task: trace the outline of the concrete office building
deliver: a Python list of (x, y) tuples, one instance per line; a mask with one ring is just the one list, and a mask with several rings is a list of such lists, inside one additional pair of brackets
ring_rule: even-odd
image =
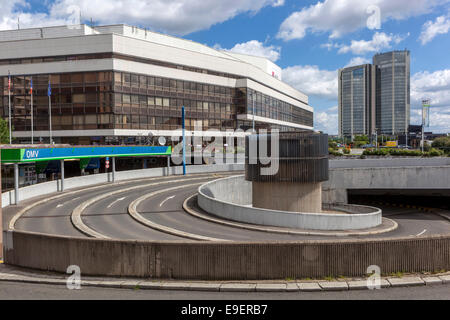
[(252, 128), (253, 119), (257, 128), (277, 128), (284, 131), (297, 130), (313, 130), (313, 108), (308, 105), (308, 97), (281, 81), (281, 69), (267, 59), (215, 50), (202, 44), (125, 25), (99, 26), (76, 25), (70, 26), (0, 31), (0, 116), (8, 119), (8, 70), (12, 76), (11, 96), (13, 135), (17, 142), (31, 141), (31, 98), (29, 89), (32, 76), (34, 91), (34, 140), (48, 141), (49, 133), (47, 86), (50, 80), (52, 89), (52, 125), (54, 141), (58, 143), (85, 144), (100, 143), (136, 143), (150, 134), (154, 136), (168, 136), (181, 127), (181, 107), (185, 105), (187, 134), (194, 129), (194, 123), (200, 124), (204, 130), (213, 129), (221, 131)]
[(338, 73), (339, 89), (339, 136), (352, 138), (356, 135), (366, 135), (370, 136), (374, 134), (395, 135), (406, 134), (410, 121), (410, 52), (406, 50), (376, 54), (373, 58), (373, 64), (368, 64), (340, 69)]
[(377, 54), (373, 58), (373, 64), (376, 70), (376, 125), (380, 134), (393, 135), (405, 134), (408, 130), (410, 122), (410, 53), (407, 49), (403, 51), (395, 51)]
[(339, 86), (338, 95), (338, 106), (339, 136), (352, 138), (357, 135), (371, 135), (375, 131), (375, 76), (374, 67), (369, 64), (362, 65), (345, 68), (338, 70), (338, 77)]

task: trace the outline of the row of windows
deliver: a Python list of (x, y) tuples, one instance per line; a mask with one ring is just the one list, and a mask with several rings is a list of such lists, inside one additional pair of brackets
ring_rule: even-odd
[[(313, 122), (312, 113), (279, 100), (252, 90), (243, 89), (238, 89), (201, 83), (118, 72), (88, 72), (52, 75), (41, 75), (33, 76), (34, 100), (35, 116), (48, 114), (48, 103), (47, 90), (48, 80), (52, 85), (52, 94), (51, 99), (53, 115), (72, 116), (89, 116), (108, 113), (120, 114), (177, 118), (181, 117), (181, 106), (185, 105), (187, 117), (210, 121), (216, 127), (225, 120), (227, 126), (232, 125), (238, 113), (253, 113), (251, 106), (254, 100), (256, 114), (263, 117), (312, 126)], [(31, 77), (13, 77), (12, 114), (14, 121), (20, 121), (22, 117), (30, 114), (31, 97), (28, 91), (31, 81)], [(3, 117), (8, 114), (7, 76), (2, 78), (0, 92), (4, 94), (0, 99), (0, 109)], [(115, 87), (145, 89), (143, 94), (140, 90), (137, 94), (122, 92)], [(160, 95), (148, 94), (150, 86), (158, 89), (160, 85), (163, 90)], [(121, 123), (114, 121), (109, 125), (128, 125), (129, 122)], [(171, 95), (172, 90), (181, 91), (181, 94)], [(102, 122), (97, 122), (100, 128), (107, 124)], [(95, 124), (85, 122), (90, 125)]]
[[(52, 116), (52, 130), (81, 130), (104, 129), (135, 129), (158, 130), (173, 130), (180, 129), (182, 121), (181, 117), (146, 116), (140, 115), (117, 115), (109, 114), (97, 115), (94, 114), (90, 115), (83, 115), (69, 116), (65, 115), (59, 116)], [(204, 130), (212, 129), (223, 130), (236, 128), (236, 121), (229, 119), (185, 119), (186, 129), (191, 130), (201, 128)], [(14, 129), (18, 131), (27, 131), (31, 130), (31, 117), (22, 116), (14, 118)], [(36, 116), (33, 120), (33, 126), (35, 131), (44, 131), (49, 130), (49, 121), (48, 117)]]

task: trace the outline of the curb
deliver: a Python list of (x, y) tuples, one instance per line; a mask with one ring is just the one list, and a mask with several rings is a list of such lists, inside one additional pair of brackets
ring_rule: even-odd
[(381, 230), (361, 232), (362, 231), (348, 232), (331, 232), (327, 233), (325, 232), (303, 231), (296, 230), (290, 229), (278, 229), (275, 227), (267, 227), (259, 226), (220, 219), (202, 214), (197, 211), (188, 205), (188, 202), (192, 199), (197, 196), (197, 193), (186, 199), (183, 203), (183, 209), (189, 214), (197, 218), (205, 220), (211, 222), (219, 224), (247, 230), (251, 230), (271, 233), (288, 234), (294, 235), (323, 236), (337, 237), (374, 235), (391, 232), (398, 228), (398, 223), (391, 219), (383, 217), (383, 219), (390, 221), (392, 224), (392, 226)]
[[(366, 280), (330, 281), (317, 280), (313, 281), (287, 281), (259, 282), (255, 281), (249, 282), (199, 282), (177, 281), (156, 281), (134, 280), (81, 280), (81, 287), (94, 287), (124, 289), (145, 290), (173, 290), (196, 291), (233, 292), (315, 292), (361, 290), (370, 290)], [(380, 288), (390, 288), (420, 286), (434, 286), (440, 284), (446, 284), (450, 283), (450, 274), (446, 274), (429, 276), (406, 276), (402, 278), (392, 278), (380, 279)], [(56, 278), (28, 276), (19, 274), (1, 272), (0, 275), (0, 282), (28, 283), (52, 285), (67, 285), (68, 281), (66, 278)]]

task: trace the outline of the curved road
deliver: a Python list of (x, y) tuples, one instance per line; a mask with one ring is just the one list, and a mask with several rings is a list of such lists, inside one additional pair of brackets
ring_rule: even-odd
[[(196, 193), (199, 185), (211, 180), (238, 173), (219, 173), (214, 174), (205, 174), (151, 178), (90, 187), (85, 189), (69, 192), (65, 195), (34, 207), (17, 220), (15, 229), (57, 235), (87, 237), (73, 226), (70, 217), (73, 210), (81, 204), (95, 197), (104, 195), (104, 198), (88, 206), (82, 213), (82, 221), (86, 226), (107, 237), (118, 239), (149, 240), (159, 241), (164, 240), (187, 240), (187, 239), (150, 228), (134, 220), (128, 213), (129, 204), (142, 196), (159, 190), (159, 193), (142, 201), (136, 208), (140, 215), (154, 223), (181, 231), (202, 236), (237, 241), (279, 241), (356, 238), (378, 237), (425, 236), (433, 234), (448, 234), (450, 230), (450, 222), (435, 214), (422, 212), (416, 209), (411, 209), (391, 207), (382, 207), (384, 217), (395, 220), (398, 224), (398, 228), (393, 231), (376, 235), (343, 237), (294, 235), (241, 229), (211, 222), (191, 216), (183, 210), (182, 206), (185, 199)], [(40, 198), (23, 202), (22, 206), (36, 202)], [(131, 187), (135, 189), (127, 191), (120, 191)], [(175, 187), (182, 187), (175, 190), (167, 190)], [(117, 191), (113, 196), (107, 194)], [(12, 206), (9, 210), (15, 210)]]

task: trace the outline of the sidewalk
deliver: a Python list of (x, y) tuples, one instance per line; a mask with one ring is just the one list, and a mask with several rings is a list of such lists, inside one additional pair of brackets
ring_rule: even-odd
[[(307, 280), (275, 280), (253, 281), (189, 281), (134, 279), (98, 277), (85, 277), (81, 276), (81, 288), (86, 287), (98, 287), (132, 289), (167, 290), (203, 291), (230, 292), (303, 292), (326, 291), (365, 290), (369, 290), (370, 283), (365, 278), (345, 279)], [(62, 285), (66, 286), (70, 275), (66, 275), (40, 272), (33, 272), (0, 264), (0, 282), (33, 283), (39, 284)], [(450, 272), (426, 275), (406, 275), (402, 277), (381, 277), (378, 288), (401, 287), (447, 284), (450, 283)]]

